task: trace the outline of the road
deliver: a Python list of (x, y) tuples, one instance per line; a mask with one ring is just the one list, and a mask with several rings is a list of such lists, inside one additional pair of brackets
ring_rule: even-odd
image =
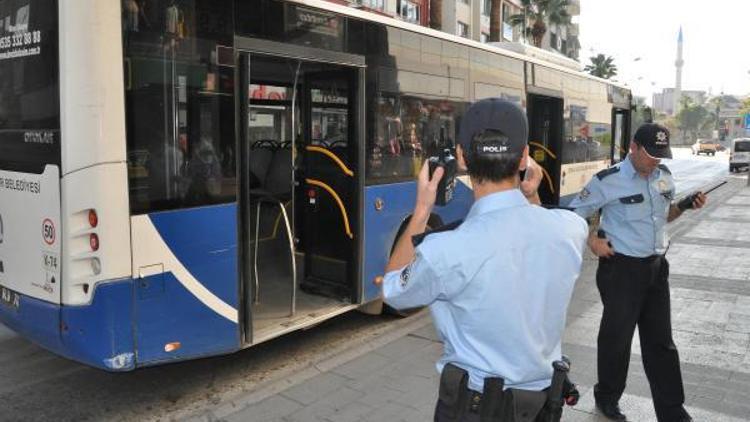
[[(267, 381), (282, 378), (287, 374), (315, 364), (323, 356), (363, 345), (409, 324), (409, 320), (349, 313), (307, 331), (297, 332), (244, 351), (231, 355), (138, 370), (131, 373), (113, 374), (90, 368), (56, 356), (28, 342), (0, 324), (0, 404), (0, 420), (161, 420), (170, 419), (189, 410), (216, 403), (224, 398), (252, 390)], [(726, 154), (720, 153), (714, 157), (692, 156), (689, 149), (675, 149), (675, 159), (668, 162), (677, 182), (678, 196), (706, 186), (729, 176)]]
[(693, 155), (689, 147), (682, 148), (673, 148), (673, 160), (662, 160), (671, 170), (675, 179), (677, 196), (682, 196), (691, 192), (709, 187), (726, 178), (729, 177), (728, 164), (728, 155), (727, 151), (719, 152), (714, 156), (702, 155)]

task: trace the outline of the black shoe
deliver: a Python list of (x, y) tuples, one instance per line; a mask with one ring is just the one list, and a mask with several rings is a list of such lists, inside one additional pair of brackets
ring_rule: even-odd
[(626, 421), (627, 419), (625, 415), (621, 412), (618, 403), (603, 403), (597, 401), (596, 406), (604, 416), (611, 420), (618, 421)]

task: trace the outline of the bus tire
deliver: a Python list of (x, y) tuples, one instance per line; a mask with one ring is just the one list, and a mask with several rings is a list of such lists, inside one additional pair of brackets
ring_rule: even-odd
[[(400, 310), (393, 308), (386, 304), (383, 304), (383, 314), (388, 314), (400, 317), (408, 317), (420, 311), (423, 307)], [(426, 230), (432, 230), (443, 226), (444, 224), (441, 218), (435, 214), (431, 214), (427, 224)], [(390, 251), (390, 255), (392, 255), (396, 245), (406, 228), (411, 218), (411, 215), (405, 219), (398, 231)]]

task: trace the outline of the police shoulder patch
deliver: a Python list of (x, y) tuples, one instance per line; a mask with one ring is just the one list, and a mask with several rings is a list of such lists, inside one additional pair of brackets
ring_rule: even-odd
[(588, 190), (589, 189), (583, 188), (579, 194), (579, 198), (582, 200), (583, 200), (587, 199), (590, 195), (590, 191)]
[(403, 289), (408, 283), (410, 275), (411, 269), (411, 265), (413, 264), (408, 264), (402, 271), (400, 275), (400, 284)]
[(659, 163), (658, 168), (667, 173), (671, 175), (672, 174), (670, 169), (664, 164), (660, 164)]
[(600, 180), (602, 180), (607, 177), (614, 174), (618, 173), (620, 170), (619, 166), (615, 166), (604, 170), (599, 171), (596, 175), (596, 177)]

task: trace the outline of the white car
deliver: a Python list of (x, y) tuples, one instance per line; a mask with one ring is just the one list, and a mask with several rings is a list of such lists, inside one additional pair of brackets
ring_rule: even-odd
[(730, 172), (738, 171), (741, 168), (750, 166), (750, 138), (740, 138), (732, 140), (730, 149), (729, 168)]

